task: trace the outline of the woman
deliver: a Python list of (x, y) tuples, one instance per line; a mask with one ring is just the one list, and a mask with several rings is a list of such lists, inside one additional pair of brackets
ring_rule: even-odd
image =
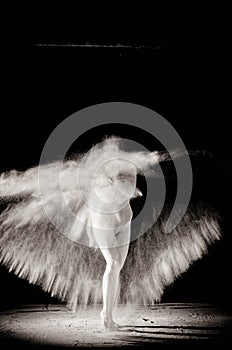
[(140, 194), (136, 187), (136, 168), (132, 163), (128, 163), (124, 160), (111, 160), (102, 166), (94, 181), (93, 188), (97, 195), (98, 201), (95, 203), (97, 210), (92, 212), (91, 218), (94, 235), (96, 242), (102, 253), (106, 262), (106, 268), (103, 277), (102, 285), (103, 307), (101, 314), (102, 323), (107, 330), (111, 330), (118, 327), (114, 322), (112, 312), (116, 299), (120, 272), (124, 264), (128, 251), (130, 239), (130, 224), (132, 217), (132, 211), (130, 205), (130, 199), (136, 195)]

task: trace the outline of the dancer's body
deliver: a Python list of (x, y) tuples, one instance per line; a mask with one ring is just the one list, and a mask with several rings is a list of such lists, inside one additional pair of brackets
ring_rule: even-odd
[(127, 170), (121, 171), (119, 169), (125, 167), (125, 161), (112, 160), (107, 166), (104, 172), (106, 176), (103, 179), (100, 175), (95, 182), (93, 188), (98, 195), (99, 201), (97, 205), (97, 211), (92, 213), (92, 223), (95, 239), (98, 246), (101, 250), (106, 262), (106, 268), (103, 277), (102, 283), (103, 305), (103, 309), (101, 313), (101, 317), (102, 323), (107, 330), (114, 330), (118, 326), (114, 323), (112, 313), (115, 302), (116, 302), (119, 278), (119, 275), (127, 256), (130, 239), (130, 223), (133, 215), (130, 205), (130, 199), (136, 195), (141, 195), (137, 190), (136, 194), (136, 168), (130, 164), (127, 165)]

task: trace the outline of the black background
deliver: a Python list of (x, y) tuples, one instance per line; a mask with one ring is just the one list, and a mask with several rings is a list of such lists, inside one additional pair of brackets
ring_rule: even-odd
[[(67, 13), (58, 15), (34, 8), (29, 17), (30, 21), (25, 23), (19, 15), (19, 25), (14, 25), (13, 34), (8, 37), (2, 56), (2, 114), (0, 146), (1, 150), (1, 171), (12, 169), (23, 170), (38, 163), (44, 143), (55, 127), (63, 120), (80, 109), (99, 103), (117, 101), (136, 103), (155, 110), (170, 122), (182, 138), (188, 150), (206, 150), (212, 154), (213, 158), (207, 156), (193, 162), (194, 178), (194, 192), (198, 199), (209, 200), (221, 212), (223, 239), (209, 250), (209, 255), (193, 265), (190, 269), (165, 291), (163, 302), (182, 301), (230, 302), (231, 289), (230, 282), (231, 268), (230, 205), (230, 136), (228, 98), (228, 45), (226, 28), (219, 23), (220, 14), (215, 11), (213, 15), (208, 11), (188, 17), (189, 12), (179, 20), (172, 14), (168, 18), (165, 11), (161, 19), (154, 11), (149, 18), (140, 13), (130, 24), (126, 15), (113, 20), (109, 15), (104, 25), (96, 15), (94, 23), (85, 11), (85, 19), (80, 23), (83, 14), (77, 11), (67, 22)], [(44, 303), (49, 299), (46, 293), (11, 274), (1, 266), (1, 307), (12, 306), (21, 303)], [(93, 140), (87, 139), (83, 149), (102, 138), (106, 130), (101, 129), (92, 134)], [(131, 138), (131, 128), (119, 128), (115, 131)], [(142, 135), (132, 136), (142, 143)], [(131, 12), (129, 19), (134, 18)], [(142, 24), (145, 19), (146, 25)]]

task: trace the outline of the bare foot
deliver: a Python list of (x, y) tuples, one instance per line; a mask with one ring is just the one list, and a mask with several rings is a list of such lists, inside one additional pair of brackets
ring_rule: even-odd
[(104, 327), (107, 331), (114, 331), (118, 330), (118, 325), (114, 322), (112, 318), (107, 316), (106, 315), (104, 311), (103, 310), (100, 314), (101, 320), (101, 322)]

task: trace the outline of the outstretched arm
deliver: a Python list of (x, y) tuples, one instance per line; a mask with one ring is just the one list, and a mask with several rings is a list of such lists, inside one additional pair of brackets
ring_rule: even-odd
[(129, 155), (129, 160), (135, 164), (137, 168), (137, 172), (139, 173), (141, 172), (142, 173), (146, 172), (151, 171), (151, 169), (161, 161), (161, 160), (159, 152), (155, 151), (153, 152), (133, 152)]
[(135, 152), (131, 153), (129, 157), (132, 162), (137, 165), (138, 173), (141, 172), (145, 172), (145, 173), (150, 171), (159, 163), (173, 160), (182, 156), (186, 153), (183, 152), (178, 150), (174, 150), (170, 152), (164, 151), (144, 152)]

